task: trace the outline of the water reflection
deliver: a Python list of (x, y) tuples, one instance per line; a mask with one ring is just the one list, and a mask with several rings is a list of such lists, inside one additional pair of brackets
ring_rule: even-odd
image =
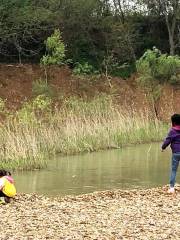
[(169, 179), (170, 151), (162, 153), (160, 151), (160, 144), (155, 143), (151, 144), (138, 145), (117, 150), (112, 150), (67, 157), (58, 157), (55, 159), (50, 159), (47, 170), (18, 173), (15, 176), (16, 183), (17, 187), (20, 192), (36, 192), (41, 194), (52, 195), (81, 194), (101, 190), (120, 188), (151, 187), (167, 184)]

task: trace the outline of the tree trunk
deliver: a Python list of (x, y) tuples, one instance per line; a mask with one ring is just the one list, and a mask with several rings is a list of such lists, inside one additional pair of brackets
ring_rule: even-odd
[(172, 3), (172, 7), (173, 11), (172, 16), (172, 20), (169, 19), (169, 13), (167, 9), (168, 8), (167, 3), (166, 1), (162, 0), (161, 0), (161, 4), (164, 14), (168, 31), (169, 37), (170, 54), (171, 55), (175, 55), (175, 31), (177, 20), (177, 18), (179, 10), (179, 0), (173, 0)]
[(169, 36), (170, 52), (170, 55), (173, 55), (171, 56), (175, 55), (175, 45), (174, 41), (173, 36)]

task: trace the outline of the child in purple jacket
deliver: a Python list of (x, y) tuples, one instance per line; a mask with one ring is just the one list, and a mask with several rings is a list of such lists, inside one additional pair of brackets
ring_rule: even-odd
[(175, 114), (171, 116), (172, 127), (169, 132), (168, 135), (164, 141), (162, 145), (162, 151), (166, 149), (166, 147), (170, 144), (172, 151), (172, 162), (171, 169), (170, 184), (170, 188), (168, 191), (168, 193), (175, 193), (174, 184), (175, 186), (176, 173), (179, 165), (180, 159), (180, 114)]

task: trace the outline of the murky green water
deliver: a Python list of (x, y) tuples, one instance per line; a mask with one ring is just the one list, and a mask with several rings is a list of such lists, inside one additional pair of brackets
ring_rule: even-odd
[[(168, 183), (169, 179), (170, 158), (171, 154), (169, 150), (163, 153), (160, 150), (160, 144), (153, 144), (138, 145), (117, 150), (112, 150), (74, 156), (62, 157), (58, 157), (55, 159), (50, 159), (48, 167), (46, 170), (18, 173), (14, 176), (16, 181), (16, 185), (19, 192), (25, 192), (30, 193), (34, 192), (51, 196), (73, 194), (79, 194), (102, 190), (119, 188), (123, 189), (132, 188), (144, 188), (164, 185)], [(178, 175), (177, 182), (180, 178)]]

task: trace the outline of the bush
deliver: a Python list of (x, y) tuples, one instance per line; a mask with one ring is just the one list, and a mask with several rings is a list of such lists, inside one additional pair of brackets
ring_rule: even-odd
[(1, 97), (0, 99), (0, 113), (3, 113), (5, 110), (5, 102)]
[(32, 85), (32, 91), (34, 96), (43, 95), (44, 95), (51, 98), (51, 96), (52, 98), (55, 94), (51, 86), (48, 85), (47, 82), (41, 79), (38, 80), (33, 82)]
[(129, 78), (135, 71), (136, 73), (136, 66), (135, 62), (129, 62), (131, 61), (125, 62), (123, 63), (119, 61), (119, 59), (112, 54), (109, 54), (111, 55), (105, 57), (101, 65), (102, 69), (102, 72), (105, 73), (106, 77), (109, 75), (117, 77), (120, 77), (124, 79)]
[(168, 82), (170, 83), (174, 82), (174, 79), (178, 79), (178, 75), (180, 70), (180, 57), (178, 56), (169, 56), (166, 54), (161, 54), (161, 53), (158, 49), (154, 47), (153, 50), (147, 50), (143, 56), (137, 61), (137, 68), (138, 74), (139, 72), (141, 76), (146, 76), (148, 75), (155, 80), (160, 83)]
[(38, 121), (38, 117), (43, 116), (44, 116), (50, 112), (51, 110), (51, 106), (52, 102), (50, 98), (42, 94), (43, 95), (40, 95), (35, 98), (30, 102), (25, 102), (22, 107), (17, 113), (17, 119), (22, 123), (35, 123)]
[(169, 81), (170, 84), (175, 85), (179, 85), (180, 83), (180, 74), (176, 75), (171, 76), (170, 80)]
[(85, 75), (96, 74), (99, 72), (95, 71), (94, 67), (87, 62), (81, 63), (80, 64), (79, 62), (75, 64), (75, 68), (73, 69), (73, 73), (77, 75)]
[(52, 103), (52, 100), (48, 97), (42, 94), (42, 95), (37, 96), (33, 101), (32, 103), (34, 111), (35, 110), (44, 111), (48, 111), (52, 108), (50, 108)]
[(125, 63), (121, 65), (116, 65), (112, 66), (112, 68), (111, 75), (114, 76), (120, 77), (124, 79), (126, 79), (130, 77), (135, 71), (136, 73), (136, 67), (134, 63)]
[(49, 37), (47, 39), (45, 43), (46, 45), (47, 54), (43, 56), (41, 60), (41, 64), (45, 66), (48, 65), (61, 65), (64, 63), (65, 53), (65, 46), (62, 40), (61, 34), (59, 30), (55, 30), (53, 34)]

